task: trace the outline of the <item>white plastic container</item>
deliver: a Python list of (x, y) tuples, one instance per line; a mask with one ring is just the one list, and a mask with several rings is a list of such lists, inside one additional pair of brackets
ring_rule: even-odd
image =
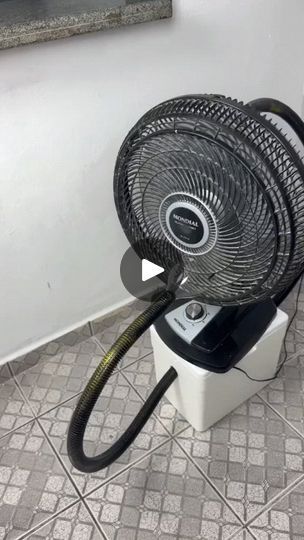
[[(204, 431), (261, 389), (268, 382), (255, 382), (248, 379), (245, 374), (233, 369), (224, 374), (217, 374), (198, 367), (186, 361), (175, 353), (161, 340), (154, 327), (151, 327), (151, 335), (157, 381), (163, 376), (168, 369), (172, 366), (177, 370), (178, 377), (167, 391), (166, 396), (173, 405), (197, 431)], [(248, 373), (251, 377), (259, 379), (266, 379), (273, 376), (278, 364), (280, 353), (288, 322), (288, 316), (279, 309), (276, 316), (266, 331), (257, 343), (237, 365)]]

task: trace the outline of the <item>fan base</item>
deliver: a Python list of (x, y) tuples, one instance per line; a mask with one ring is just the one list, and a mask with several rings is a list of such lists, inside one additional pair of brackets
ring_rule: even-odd
[[(229, 371), (236, 363), (240, 361), (257, 342), (266, 330), (276, 314), (277, 309), (271, 298), (257, 304), (252, 304), (244, 306), (239, 306), (218, 308), (202, 304), (208, 311), (214, 313), (209, 319), (208, 324), (202, 324), (202, 329), (189, 339), (189, 331), (192, 332), (192, 325), (183, 320), (182, 314), (188, 303), (183, 299), (179, 299), (157, 320), (155, 327), (159, 336), (169, 348), (188, 362), (213, 372), (222, 373)], [(180, 322), (184, 322), (187, 329), (184, 334), (179, 332)], [(175, 315), (173, 319), (178, 325), (171, 321), (173, 311)]]

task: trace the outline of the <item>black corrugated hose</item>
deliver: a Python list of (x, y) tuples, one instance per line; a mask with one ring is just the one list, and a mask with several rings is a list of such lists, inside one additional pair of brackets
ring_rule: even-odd
[(122, 453), (129, 447), (141, 430), (151, 415), (158, 403), (177, 376), (176, 370), (171, 367), (158, 383), (137, 415), (123, 434), (109, 449), (96, 456), (87, 456), (83, 449), (84, 436), (87, 424), (92, 411), (104, 387), (116, 366), (130, 348), (136, 341), (168, 307), (175, 298), (175, 291), (182, 277), (181, 272), (174, 269), (169, 277), (168, 288), (158, 296), (156, 300), (141, 314), (135, 319), (117, 340), (104, 357), (87, 384), (74, 411), (70, 424), (68, 433), (67, 446), (69, 458), (74, 467), (83, 472), (90, 473), (103, 469), (119, 458)]
[(299, 115), (288, 106), (284, 103), (278, 100), (270, 98), (258, 98), (247, 103), (248, 106), (251, 107), (257, 111), (264, 113), (269, 113), (274, 114), (280, 117), (287, 122), (297, 135), (304, 146), (304, 125), (303, 121)]

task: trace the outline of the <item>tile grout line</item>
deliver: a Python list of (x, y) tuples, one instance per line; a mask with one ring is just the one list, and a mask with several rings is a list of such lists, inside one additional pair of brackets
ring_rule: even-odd
[(30, 529), (25, 533), (23, 533), (15, 538), (13, 539), (16, 540), (26, 540), (27, 537), (28, 539), (30, 534), (31, 536), (33, 532), (35, 532), (49, 523), (55, 519), (63, 513), (81, 502), (78, 498), (77, 500), (72, 503), (71, 502), (68, 506), (63, 509), (59, 510), (52, 515), (47, 518)]
[[(265, 509), (271, 508), (275, 502), (285, 496), (297, 485), (303, 481), (302, 476), (296, 480), (270, 501), (255, 515), (244, 523), (232, 508), (227, 500), (218, 490), (218, 489), (200, 467), (187, 452), (178, 442), (175, 438), (179, 436), (184, 431), (190, 426), (186, 426), (176, 433), (172, 435), (156, 414), (152, 413), (162, 425), (170, 437), (127, 466), (111, 476), (99, 485), (86, 494), (82, 495), (64, 465), (55, 447), (51, 444), (49, 436), (44, 430), (39, 420), (43, 416), (80, 395), (82, 391), (64, 400), (48, 410), (38, 414), (35, 412), (16, 377), (9, 363), (8, 368), (12, 376), (20, 394), (34, 415), (33, 418), (28, 420), (23, 424), (11, 430), (0, 437), (1, 438), (37, 420), (37, 423), (40, 427), (64, 469), (68, 477), (76, 489), (76, 493), (79, 493), (79, 499), (51, 516), (25, 533), (18, 537), (18, 540), (26, 537), (31, 531), (35, 531), (54, 519), (59, 515), (80, 502), (84, 504), (95, 524), (96, 518), (94, 518), (85, 499), (96, 490), (105, 485), (119, 475), (124, 473), (164, 445), (169, 443), (170, 440), (176, 442), (186, 456), (199, 471), (205, 479), (212, 487), (223, 501), (242, 523), (242, 528), (229, 536), (229, 539), (235, 537), (242, 530), (247, 530), (248, 525), (252, 523), (258, 516), (265, 512)], [(118, 368), (117, 372), (120, 372), (140, 398), (142, 402), (144, 399), (129, 380), (123, 372), (126, 368), (154, 353), (151, 351), (133, 361), (123, 368)], [(259, 398), (296, 433), (299, 437), (304, 438), (303, 434), (299, 433), (293, 425), (277, 411), (263, 398), (258, 394)], [(293, 354), (286, 360), (286, 364), (304, 353), (303, 349)], [(90, 335), (104, 353), (105, 351), (98, 339), (94, 335)], [(107, 537), (98, 523), (97, 528), (106, 539)], [(300, 331), (295, 328), (291, 327), (297, 334), (303, 335)], [(91, 333), (92, 328), (89, 325)]]
[[(48, 435), (42, 424), (39, 420), (39, 418), (35, 418), (46, 439), (57, 459), (63, 468), (64, 472), (72, 484), (78, 496), (78, 501), (85, 503), (85, 497), (87, 494), (82, 494), (82, 493), (72, 475), (68, 469), (65, 463), (60, 454), (57, 450), (51, 439)], [(95, 517), (92, 513), (87, 504), (85, 506), (89, 512), (89, 513), (102, 536), (107, 540), (108, 540), (106, 535), (97, 521)]]
[[(153, 355), (153, 350), (151, 349), (152, 350), (148, 352), (143, 354), (143, 355), (131, 361), (126, 366), (122, 367), (117, 366), (114, 371), (122, 371), (127, 368), (131, 366), (135, 363), (138, 362), (143, 359), (150, 355)], [(106, 354), (109, 349), (106, 350), (102, 344), (99, 339), (94, 336), (93, 337), (96, 343), (102, 351), (104, 355), (105, 354)]]
[(144, 355), (129, 363), (125, 366), (117, 369), (121, 372), (130, 367), (134, 365), (135, 363), (140, 361), (146, 358), (150, 355), (153, 355), (153, 351), (151, 351), (149, 352), (144, 354)]
[(302, 433), (294, 426), (278, 411), (265, 399), (258, 393), (257, 396), (258, 394), (259, 399), (261, 399), (265, 405), (266, 405), (283, 421), (292, 431), (302, 439), (304, 440), (304, 434)]
[[(239, 529), (239, 530), (234, 532), (231, 536), (229, 536), (227, 540), (232, 540), (237, 537), (240, 533), (245, 531), (246, 532), (251, 532), (246, 528), (248, 527), (244, 526)], [(254, 540), (256, 540), (255, 538), (254, 536)]]
[[(82, 393), (82, 391), (62, 401), (50, 409), (49, 409), (38, 414), (28, 399), (14, 373), (10, 365), (8, 368), (11, 374), (20, 394), (24, 401), (29, 407), (33, 415), (33, 417), (20, 426), (17, 427), (4, 434), (1, 438), (31, 423), (37, 422), (52, 449), (72, 484), (81, 500), (90, 493), (82, 495), (76, 483), (67, 468), (56, 448), (53, 444), (51, 439), (40, 421), (40, 419), (56, 409), (74, 399)], [(146, 457), (164, 444), (168, 443), (173, 436), (157, 415), (153, 413), (153, 417), (158, 421), (159, 421), (166, 433), (168, 438), (158, 445), (130, 464), (126, 465), (119, 473), (127, 470), (140, 460)], [(142, 402), (144, 402), (143, 398), (128, 379), (122, 372), (124, 368), (118, 371), (121, 373), (126, 381), (136, 393)], [(115, 474), (104, 480), (98, 487), (98, 488), (110, 481), (117, 475)], [(178, 431), (175, 435), (181, 434), (189, 426), (185, 426)], [(134, 360), (132, 364), (149, 355), (153, 353), (149, 352), (139, 359)], [(124, 367), (129, 367), (131, 364), (127, 364), (129, 365)], [(97, 489), (95, 486), (94, 490)]]
[(29, 424), (34, 422), (36, 419), (37, 418), (33, 417), (32, 418), (28, 420), (24, 423), (19, 425), (16, 427), (11, 429), (4, 433), (5, 434), (0, 435), (0, 440), (11, 434), (12, 434), (16, 431), (25, 427)]
[(8, 362), (6, 365), (9, 372), (12, 378), (13, 382), (19, 393), (25, 405), (27, 405), (32, 415), (32, 417), (24, 423), (8, 431), (2, 435), (1, 434), (0, 439), (24, 427), (35, 420), (36, 416), (34, 411), (26, 397), (20, 385), (16, 379), (15, 375), (10, 364), (12, 363)]
[[(292, 483), (275, 497), (272, 498), (267, 504), (262, 507), (260, 511), (251, 518), (245, 522), (240, 517), (230, 505), (229, 501), (225, 498), (211, 480), (195, 461), (193, 459), (189, 453), (182, 447), (176, 439), (182, 432), (186, 430), (190, 426), (186, 426), (174, 435), (170, 434), (168, 429), (162, 424), (170, 436), (170, 438), (164, 441), (133, 462), (122, 469), (107, 479), (106, 479), (98, 486), (94, 488), (83, 496), (83, 500), (101, 487), (107, 484), (119, 475), (124, 473), (138, 463), (152, 454), (163, 445), (168, 444), (169, 440), (176, 442), (186, 456), (203, 476), (207, 482), (216, 492), (221, 499), (237, 518), (243, 527), (240, 531), (236, 531), (235, 535), (239, 533), (242, 530), (247, 530), (252, 534), (247, 528), (260, 514), (264, 513), (267, 509), (272, 507), (275, 502), (286, 495), (290, 491), (299, 483), (303, 480), (302, 476)], [(276, 411), (262, 398), (258, 394), (258, 397), (278, 415), (294, 431), (298, 434), (297, 430), (290, 425), (289, 422)], [(136, 392), (142, 401), (144, 401), (144, 399), (124, 373), (122, 374), (124, 378)], [(158, 420), (162, 423), (158, 416), (154, 415)]]
[(251, 536), (252, 536), (253, 540), (259, 540), (254, 533), (253, 533), (249, 527), (247, 528), (246, 526), (246, 531), (248, 531)]
[(13, 378), (15, 383), (25, 402), (29, 407), (34, 416), (33, 420), (34, 419), (36, 419), (36, 412), (32, 406), (25, 393), (18, 380), (14, 373), (10, 364), (8, 364), (8, 368)]
[(82, 497), (83, 499), (81, 492), (69, 471), (68, 470), (63, 460), (52, 441), (51, 440), (43, 425), (37, 417), (36, 421), (43, 433), (45, 437), (55, 456), (61, 465), (68, 478), (71, 482), (77, 494), (82, 501)]
[(173, 437), (169, 438), (169, 437), (164, 441), (163, 441), (148, 451), (143, 455), (139, 457), (130, 463), (114, 473), (109, 477), (102, 480), (101, 483), (96, 486), (83, 495), (83, 498), (86, 499), (96, 491), (102, 487), (106, 486), (108, 484), (116, 478), (130, 469), (148, 457), (160, 448), (164, 446), (173, 440)]
[(102, 480), (101, 483), (94, 487), (92, 490), (82, 494), (75, 481), (73, 477), (65, 464), (60, 454), (57, 450), (51, 439), (40, 421), (42, 415), (39, 417), (37, 417), (32, 420), (32, 422), (36, 420), (40, 428), (43, 432), (56, 457), (60, 463), (76, 491), (79, 497), (82, 501), (89, 495), (94, 491), (105, 485), (119, 474), (126, 471), (139, 461), (147, 456), (155, 450), (166, 444), (170, 441), (172, 437), (167, 436), (167, 438), (163, 441), (148, 451), (142, 456), (138, 458), (115, 473), (109, 477)]
[[(118, 365), (113, 372), (122, 371), (127, 368), (131, 366), (135, 363), (138, 362), (143, 359), (150, 355), (153, 355), (153, 350), (151, 349), (152, 350), (148, 352), (143, 354), (143, 355), (131, 361), (127, 365), (123, 367), (119, 367), (119, 363)], [(95, 342), (99, 347), (101, 350), (103, 354), (106, 354), (107, 353), (109, 349), (105, 349), (100, 340), (94, 335), (93, 337)]]
[[(124, 371), (120, 371), (121, 374), (131, 387), (136, 393), (143, 403), (146, 401), (136, 388), (123, 372)], [(169, 430), (162, 421), (161, 419), (162, 418), (158, 416), (156, 412), (153, 411), (152, 415), (151, 416), (157, 419), (170, 437), (174, 437), (176, 434), (170, 432)], [(190, 426), (186, 426), (185, 428), (181, 428), (181, 430), (179, 433), (185, 429), (186, 429)]]
[(195, 461), (192, 457), (182, 445), (177, 441), (176, 442), (184, 453), (185, 453), (196, 467), (202, 474), (208, 482), (218, 494), (225, 503), (241, 521), (245, 529), (258, 517), (274, 505), (277, 501), (284, 497), (291, 491), (299, 484), (304, 481), (304, 474), (303, 474), (269, 501), (255, 514), (251, 518), (246, 521), (242, 519), (230, 505), (230, 503), (223, 494), (219, 491), (217, 487), (207, 475)]
[(106, 479), (98, 486), (98, 488), (95, 487), (90, 491), (84, 495), (84, 499), (85, 498), (97, 489), (106, 485), (111, 481), (121, 474), (126, 472), (139, 462), (147, 458), (157, 450), (163, 446), (174, 440), (174, 436), (178, 436), (190, 426), (186, 426), (180, 430), (174, 435), (166, 436), (166, 439), (158, 444), (130, 463)]
[(97, 529), (101, 534), (104, 539), (105, 540), (110, 540), (106, 534), (103, 530), (100, 524), (95, 516), (93, 512), (90, 508), (86, 500), (84, 499), (83, 498), (82, 502), (87, 510)]
[[(284, 364), (284, 366), (290, 362), (290, 361), (295, 359), (299, 356), (303, 354), (304, 354), (304, 342), (303, 344), (303, 348), (302, 348), (298, 351), (295, 352), (290, 355), (287, 352), (287, 356), (286, 359), (283, 364)], [(282, 352), (283, 348), (283, 345), (282, 348), (280, 352)], [(280, 362), (280, 358), (278, 363), (279, 364)], [(296, 331), (296, 332), (300, 333), (297, 331)], [(278, 380), (278, 377), (277, 378)]]
[[(72, 484), (79, 498), (78, 501), (85, 503), (84, 499), (84, 495), (78, 487), (77, 484), (60, 455), (48, 434), (44, 428), (42, 423), (39, 420), (39, 418), (35, 418), (46, 439), (57, 459), (61, 465), (69, 480)], [(95, 518), (89, 509), (89, 513), (93, 519), (94, 522), (103, 537), (108, 540), (107, 536), (106, 536), (101, 527)], [(85, 505), (88, 510), (86, 503)]]
[(226, 498), (218, 489), (217, 487), (207, 475), (195, 461), (192, 457), (182, 445), (176, 439), (176, 442), (185, 454), (186, 454), (196, 467), (208, 481), (218, 494), (225, 502), (226, 504), (241, 521), (244, 527), (248, 527), (252, 522), (254, 520), (263, 513), (275, 503), (291, 491), (295, 487), (304, 480), (304, 474), (303, 474), (288, 486), (285, 488), (277, 495), (271, 499), (252, 517), (246, 521), (242, 519), (230, 505), (229, 501)]
[(244, 527), (240, 527), (240, 529), (237, 529), (239, 530), (233, 532), (226, 540), (233, 540), (234, 537), (235, 539), (237, 535), (238, 536), (244, 529)]
[(302, 336), (303, 337), (304, 337), (304, 333), (303, 333), (304, 331), (298, 330), (294, 325), (294, 324), (296, 320), (296, 318), (295, 318), (290, 328), (291, 329)]
[(259, 540), (255, 535), (250, 529), (250, 528), (246, 526), (244, 530), (245, 530), (251, 535), (253, 540)]
[(83, 390), (81, 390), (74, 395), (70, 397), (65, 399), (66, 400), (61, 401), (56, 405), (51, 408), (39, 413), (34, 417), (37, 419), (38, 419), (52, 412), (56, 409), (66, 404), (82, 394)]
[[(13, 370), (9, 361), (7, 365), (8, 370), (13, 379), (14, 383), (18, 390), (25, 403), (29, 408), (33, 416), (22, 424), (8, 431), (0, 436), (0, 439), (11, 433), (32, 422), (36, 419), (38, 419), (74, 399), (82, 394), (83, 389), (76, 393), (70, 397), (65, 399), (48, 409), (39, 413), (35, 409), (26, 395), (23, 389), (18, 380), (16, 375)], [(149, 355), (153, 353), (151, 351), (133, 361), (125, 367), (114, 370), (113, 375), (116, 370), (116, 373), (121, 372), (126, 368), (143, 359)], [(103, 353), (106, 353), (100, 342), (94, 335), (90, 337), (92, 337)], [(87, 337), (84, 341), (87, 339), (92, 339)], [(128, 379), (128, 383), (131, 384), (129, 380)], [(170, 432), (165, 428), (168, 433)], [(90, 322), (86, 324), (90, 325)], [(125, 380), (127, 378), (124, 376)]]
[(302, 336), (300, 337), (304, 337), (304, 330), (299, 330), (292, 325), (291, 328), (296, 332)]
[(94, 338), (94, 328), (93, 323), (92, 321), (88, 321), (88, 327), (92, 338), (93, 336)]
[(248, 528), (254, 521), (264, 513), (273, 508), (276, 503), (282, 499), (292, 491), (296, 487), (300, 484), (304, 482), (304, 474), (303, 474), (288, 486), (282, 490), (279, 494), (274, 497), (267, 503), (255, 514), (249, 519), (245, 522), (245, 526)]
[(106, 350), (102, 345), (100, 341), (96, 336), (94, 333), (92, 336), (92, 338), (101, 351), (103, 355), (106, 354), (107, 351)]
[(285, 362), (286, 363), (287, 363), (292, 360), (293, 360), (299, 356), (303, 354), (304, 354), (304, 342), (303, 345), (303, 349), (302, 347), (297, 351), (289, 356), (287, 358)]
[[(72, 396), (61, 401), (57, 404), (48, 409), (37, 414), (37, 413), (31, 403), (28, 399), (24, 391), (10, 366), (9, 367), (10, 372), (12, 375), (15, 383), (21, 395), (25, 402), (29, 407), (33, 415), (33, 418), (27, 422), (25, 423), (28, 423), (33, 420), (41, 418), (43, 416), (48, 414), (56, 409), (61, 406), (65, 404), (79, 396), (83, 391), (83, 389), (78, 392)], [(15, 429), (9, 431), (14, 431), (19, 428), (13, 428)], [(3, 436), (0, 437), (1, 439)]]
[[(25, 404), (29, 407), (31, 412), (33, 416), (27, 420), (22, 424), (16, 427), (11, 429), (2, 435), (0, 435), (0, 439), (26, 425), (34, 421), (35, 420), (47, 415), (51, 412), (60, 407), (68, 403), (83, 393), (83, 389), (79, 391), (71, 396), (61, 401), (55, 405), (50, 408), (38, 413), (36, 411), (27, 397), (24, 391), (16, 377), (10, 368), (10, 372), (13, 378), (13, 381), (17, 388)], [(114, 370), (113, 375), (116, 371), (116, 374), (120, 373), (126, 368), (133, 364), (129, 364), (123, 368)], [(123, 373), (125, 379), (132, 387), (134, 389), (133, 385), (127, 378)], [(143, 400), (142, 396), (136, 391), (137, 395)], [(142, 359), (152, 353), (148, 353), (140, 359)], [(137, 358), (134, 363), (140, 360)]]
[(230, 503), (224, 496), (217, 487), (201, 468), (187, 451), (181, 444), (180, 442), (173, 437), (173, 439), (182, 451), (195, 467), (200, 473), (206, 481), (212, 488), (223, 502), (231, 511), (240, 522), (240, 523), (244, 529), (245, 526), (245, 521), (237, 514), (236, 510), (232, 507)]
[[(36, 411), (27, 397), (24, 391), (12, 369), (10, 365), (8, 364), (9, 371), (13, 378), (13, 380), (18, 389), (19, 392), (24, 401), (29, 407), (33, 415), (33, 416), (30, 420), (26, 421), (24, 425), (49, 413), (53, 411), (57, 408), (65, 404), (79, 396), (83, 393), (84, 388), (71, 396), (61, 401), (55, 405), (48, 409), (39, 413), (36, 412)], [(113, 371), (113, 375), (121, 372), (128, 367), (129, 367), (140, 360), (153, 353), (149, 352), (140, 358), (135, 360), (133, 362), (122, 368), (117, 368)], [(15, 428), (9, 431), (14, 431), (19, 428)], [(5, 434), (0, 436), (0, 440)], [(129, 380), (126, 381), (131, 384)], [(126, 378), (125, 374), (124, 376), (125, 380)], [(98, 343), (99, 347), (101, 345)], [(93, 339), (96, 340), (96, 338)]]
[[(144, 459), (164, 445), (169, 443), (172, 438), (169, 434), (166, 428), (167, 438), (159, 444), (147, 452), (142, 456), (125, 466), (121, 470), (107, 478), (87, 493), (83, 494), (81, 492), (52, 441), (45, 430), (42, 423), (40, 422), (41, 418), (46, 415), (51, 411), (72, 400), (78, 395), (82, 393), (82, 391), (58, 404), (51, 409), (38, 414), (36, 412), (27, 398), (19, 382), (16, 378), (11, 368), (10, 369), (10, 373), (12, 374), (14, 381), (24, 400), (29, 406), (34, 416), (26, 424), (37, 422), (56, 458), (61, 465), (67, 477), (73, 486), (79, 499), (70, 505), (70, 507), (80, 501), (85, 503), (85, 498), (87, 497), (96, 490), (112, 481), (116, 476), (125, 472), (143, 459)], [(94, 522), (101, 534), (108, 540), (104, 532), (94, 517)], [(52, 520), (56, 514), (47, 518), (46, 523)], [(132, 388), (132, 386), (125, 376), (123, 377)], [(39, 523), (35, 529), (39, 528), (43, 525)], [(184, 429), (187, 429), (187, 426), (178, 432), (179, 435)], [(89, 512), (92, 518), (93, 518), (91, 510)], [(85, 504), (87, 510), (89, 505)], [(147, 353), (144, 357), (152, 353)], [(62, 510), (65, 511), (69, 506)], [(138, 397), (142, 400), (141, 396)], [(29, 530), (26, 535), (30, 532)], [(135, 362), (139, 360), (138, 358)]]
[(250, 528), (249, 526), (246, 530), (248, 530), (248, 531), (253, 538), (253, 540), (259, 540), (255, 534)]
[[(304, 355), (304, 347), (303, 348), (301, 347), (300, 349), (291, 355), (287, 357), (284, 363), (284, 365), (289, 363), (291, 360), (295, 360), (299, 356)], [(304, 345), (304, 343), (302, 344)]]

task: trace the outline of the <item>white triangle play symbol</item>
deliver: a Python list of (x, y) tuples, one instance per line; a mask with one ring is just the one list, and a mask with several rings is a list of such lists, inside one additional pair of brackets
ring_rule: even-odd
[(164, 268), (155, 264), (150, 261), (146, 259), (142, 259), (142, 281), (146, 281), (158, 275), (164, 271)]

